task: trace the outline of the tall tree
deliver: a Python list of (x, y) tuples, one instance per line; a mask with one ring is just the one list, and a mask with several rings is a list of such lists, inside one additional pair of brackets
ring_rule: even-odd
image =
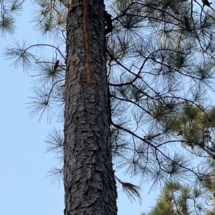
[[(116, 212), (116, 190), (111, 161), (111, 148), (115, 159), (116, 167), (123, 168), (133, 176), (139, 176), (143, 181), (150, 180), (154, 186), (159, 182), (163, 183), (170, 179), (180, 180), (186, 182), (188, 178), (195, 183), (202, 181), (205, 177), (213, 172), (212, 168), (206, 168), (205, 161), (209, 155), (207, 150), (202, 150), (202, 154), (194, 153), (181, 140), (174, 130), (174, 120), (183, 108), (185, 103), (202, 109), (204, 114), (208, 112), (207, 93), (214, 76), (214, 65), (215, 38), (213, 9), (211, 5), (203, 4), (193, 0), (188, 1), (180, 0), (123, 0), (105, 1), (106, 7), (112, 17), (105, 12), (104, 2), (100, 0), (74, 0), (70, 1), (44, 0), (37, 0), (36, 2), (40, 9), (36, 17), (38, 29), (42, 30), (42, 34), (48, 33), (55, 36), (55, 44), (37, 44), (27, 47), (18, 43), (18, 47), (8, 47), (6, 54), (10, 57), (15, 58), (15, 64), (21, 63), (26, 69), (34, 62), (39, 72), (34, 77), (38, 78), (37, 86), (33, 89), (37, 96), (33, 96), (32, 114), (43, 114), (53, 103), (58, 101), (65, 106), (64, 144), (58, 143), (52, 147), (58, 146), (63, 147), (64, 167), (65, 199), (66, 205), (65, 214), (86, 213), (110, 214)], [(42, 46), (55, 49), (55, 54), (51, 60), (37, 57), (31, 50)], [(136, 187), (128, 183), (124, 183), (116, 177), (118, 182), (130, 189), (130, 194), (138, 195)], [(201, 158), (201, 168), (190, 161), (195, 158)], [(60, 42), (66, 40), (67, 57), (63, 53), (64, 46), (60, 46)], [(1, 29), (9, 29), (11, 22), (2, 22)], [(3, 10), (2, 21), (6, 14), (11, 15)], [(4, 10), (6, 2), (0, 1)], [(213, 116), (208, 116), (208, 121), (214, 120)], [(210, 153), (215, 153), (209, 144)], [(183, 128), (190, 128), (186, 124)]]
[(66, 48), (67, 53), (66, 66), (65, 98), (65, 122), (64, 131), (65, 135), (64, 150), (64, 174), (65, 196), (65, 215), (80, 214), (117, 214), (116, 201), (117, 194), (112, 161), (110, 134), (110, 117), (108, 95), (108, 87), (106, 75), (105, 40), (103, 15), (105, 10), (103, 1), (99, 0), (74, 0), (68, 5)]

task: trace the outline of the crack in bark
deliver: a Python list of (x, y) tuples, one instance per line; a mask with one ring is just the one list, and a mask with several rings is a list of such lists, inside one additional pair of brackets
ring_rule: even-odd
[(83, 16), (83, 20), (84, 36), (84, 41), (85, 57), (86, 58), (85, 61), (86, 76), (86, 80), (87, 84), (91, 83), (91, 76), (90, 61), (89, 44), (89, 33), (87, 24), (87, 20), (88, 4), (88, 0), (83, 0), (84, 9)]
[(68, 4), (67, 7), (69, 7), (72, 3), (73, 0), (68, 0)]

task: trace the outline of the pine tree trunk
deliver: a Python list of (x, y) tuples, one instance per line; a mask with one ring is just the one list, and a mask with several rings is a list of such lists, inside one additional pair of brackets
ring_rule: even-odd
[(112, 160), (110, 140), (109, 117), (108, 88), (106, 74), (104, 23), (103, 15), (104, 11), (104, 2), (101, 0), (72, 0), (68, 10), (67, 31), (67, 67), (65, 89), (65, 124), (64, 128), (65, 136), (64, 159), (64, 177), (65, 199), (65, 206), (64, 215), (117, 215), (116, 199), (117, 195)]

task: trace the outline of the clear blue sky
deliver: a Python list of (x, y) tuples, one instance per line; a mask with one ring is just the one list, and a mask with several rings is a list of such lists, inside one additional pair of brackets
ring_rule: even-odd
[[(22, 68), (16, 68), (9, 66), (12, 61), (6, 61), (3, 53), (5, 46), (14, 43), (14, 38), (19, 41), (25, 40), (30, 44), (36, 43), (41, 40), (41, 36), (36, 31), (32, 29), (32, 17), (28, 14), (32, 14), (29, 1), (22, 13), (22, 15), (16, 24), (17, 28), (16, 32), (13, 36), (1, 37), (0, 49), (1, 51), (0, 66), (0, 96), (1, 100), (0, 117), (0, 169), (1, 173), (0, 194), (0, 215), (45, 215), (49, 214), (54, 215), (63, 215), (64, 203), (63, 183), (52, 185), (50, 178), (48, 176), (48, 172), (56, 163), (52, 154), (45, 153), (47, 145), (43, 142), (48, 134), (52, 129), (54, 125), (47, 123), (45, 119), (38, 123), (36, 119), (32, 120), (28, 113), (26, 102), (29, 102), (28, 96), (30, 95), (31, 82), (32, 80), (27, 74), (23, 74)], [(148, 194), (149, 187), (142, 187), (142, 206), (138, 201), (131, 203), (119, 186), (118, 203), (118, 215), (138, 215), (149, 210), (154, 204), (155, 193)], [(117, 176), (123, 180), (124, 176), (118, 174)], [(127, 178), (127, 181), (134, 181), (134, 179)]]

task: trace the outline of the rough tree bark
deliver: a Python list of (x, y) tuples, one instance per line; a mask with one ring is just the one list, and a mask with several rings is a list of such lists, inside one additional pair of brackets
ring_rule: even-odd
[(66, 46), (67, 52), (67, 67), (65, 89), (65, 124), (64, 128), (65, 136), (64, 159), (64, 176), (65, 198), (65, 207), (64, 214), (67, 215), (113, 215), (117, 214), (116, 199), (117, 195), (112, 160), (110, 140), (109, 117), (108, 88), (106, 74), (105, 43), (104, 26), (104, 2), (101, 0), (72, 0), (68, 8), (67, 33), (67, 42)]

